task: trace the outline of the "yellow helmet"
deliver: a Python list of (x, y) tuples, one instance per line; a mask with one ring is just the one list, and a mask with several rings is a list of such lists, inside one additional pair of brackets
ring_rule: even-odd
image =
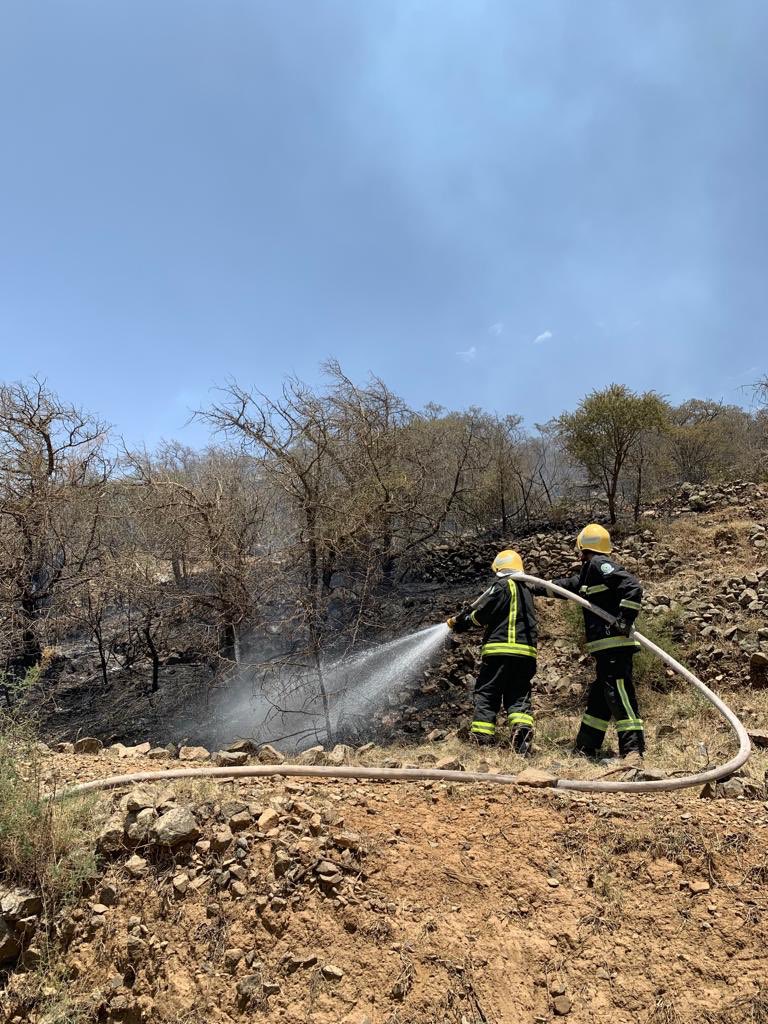
[(523, 572), (523, 564), (522, 559), (519, 553), (510, 549), (506, 549), (498, 553), (491, 566), (492, 571), (496, 573)]
[(579, 534), (577, 540), (577, 548), (581, 551), (589, 551), (598, 552), (606, 555), (611, 553), (612, 549), (612, 544), (609, 532), (604, 527), (593, 523), (586, 526)]

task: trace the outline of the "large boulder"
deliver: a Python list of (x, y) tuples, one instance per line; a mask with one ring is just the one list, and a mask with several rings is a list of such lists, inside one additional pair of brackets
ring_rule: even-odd
[(137, 786), (128, 793), (124, 800), (125, 809), (129, 812), (138, 812), (155, 806), (156, 800), (153, 794), (147, 790)]
[(74, 742), (74, 753), (79, 754), (95, 754), (100, 752), (103, 748), (102, 741), (95, 737), (82, 737)]
[(121, 759), (125, 759), (137, 756), (143, 756), (149, 753), (151, 745), (148, 741), (134, 746), (127, 746), (119, 742), (113, 744), (108, 748), (108, 752), (114, 754)]
[(178, 758), (182, 761), (209, 760), (211, 756), (209, 751), (205, 748), (201, 746), (182, 746), (179, 751)]
[(19, 956), (22, 947), (20, 939), (12, 925), (0, 917), (0, 965), (14, 961)]
[(238, 753), (244, 752), (248, 755), (256, 754), (258, 750), (258, 745), (249, 739), (240, 739), (230, 744), (227, 748), (227, 752)]
[(42, 912), (43, 906), (41, 898), (33, 892), (20, 888), (0, 889), (0, 915), (8, 922), (15, 923), (23, 919), (36, 916)]
[(132, 812), (127, 815), (124, 825), (125, 834), (131, 843), (138, 844), (143, 843), (150, 839), (152, 826), (157, 817), (154, 808), (148, 807), (136, 812)]
[(98, 835), (96, 842), (97, 850), (102, 854), (109, 854), (117, 852), (125, 847), (124, 827), (124, 822), (122, 817), (116, 816), (112, 816), (102, 827)]
[(330, 766), (339, 767), (349, 762), (354, 752), (353, 748), (344, 744), (337, 744), (326, 756), (325, 762)]
[(214, 763), (219, 767), (237, 767), (246, 765), (248, 760), (248, 753), (245, 751), (218, 751), (214, 756)]
[(307, 749), (302, 752), (297, 759), (299, 764), (315, 766), (316, 765), (326, 765), (326, 753), (323, 747), (318, 745)]
[(280, 764), (284, 763), (285, 759), (284, 755), (271, 744), (266, 744), (259, 748), (257, 756), (260, 763), (265, 764)]
[(750, 658), (750, 682), (753, 688), (764, 688), (768, 687), (768, 655), (760, 651), (755, 651)]
[(174, 847), (197, 839), (200, 834), (195, 817), (187, 808), (177, 807), (168, 811), (153, 822), (149, 833), (151, 838), (156, 844), (169, 847)]

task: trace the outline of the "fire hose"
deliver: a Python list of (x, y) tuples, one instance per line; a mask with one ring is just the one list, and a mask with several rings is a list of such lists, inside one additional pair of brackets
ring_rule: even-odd
[[(505, 785), (526, 785), (525, 776), (520, 779), (515, 775), (486, 772), (458, 771), (424, 768), (387, 768), (356, 766), (332, 766), (289, 764), (228, 767), (210, 767), (147, 771), (116, 775), (80, 784), (62, 791), (59, 796), (64, 797), (129, 785), (177, 779), (202, 778), (232, 779), (262, 777), (295, 777), (393, 781), (435, 781), (465, 783), (489, 783)], [(695, 774), (672, 778), (638, 781), (553, 779), (550, 787), (562, 790), (603, 793), (608, 792), (642, 793), (677, 790), (700, 785), (728, 777), (741, 768), (750, 756), (751, 746), (746, 729), (728, 705), (691, 672), (661, 648), (637, 631), (632, 631), (631, 636), (701, 693), (726, 721), (736, 736), (739, 745), (737, 753), (724, 764)], [(522, 573), (515, 573), (514, 578), (522, 582), (544, 587), (549, 592), (577, 603), (611, 624), (615, 621), (611, 615), (581, 597), (550, 582)]]

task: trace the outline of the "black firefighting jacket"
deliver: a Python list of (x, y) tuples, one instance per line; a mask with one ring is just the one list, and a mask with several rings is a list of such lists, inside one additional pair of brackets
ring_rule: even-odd
[[(582, 565), (579, 575), (551, 580), (565, 589), (578, 594), (615, 617), (621, 617), (628, 625), (632, 624), (640, 611), (643, 591), (639, 582), (633, 575), (606, 555), (596, 553)], [(630, 648), (633, 652), (641, 647), (638, 642), (628, 637), (599, 617), (584, 609), (584, 617), (587, 651), (594, 653), (616, 648)], [(542, 588), (536, 588), (535, 593), (547, 593)]]
[(525, 584), (518, 583), (509, 577), (502, 577), (495, 580), (489, 588), (471, 605), (457, 616), (454, 627), (455, 632), (463, 632), (476, 626), (485, 628), (481, 656), (510, 655), (536, 658), (537, 630), (536, 616), (532, 594)]

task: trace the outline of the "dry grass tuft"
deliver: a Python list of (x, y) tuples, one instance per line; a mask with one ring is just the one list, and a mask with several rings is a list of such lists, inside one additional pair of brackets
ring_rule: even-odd
[(768, 1024), (768, 993), (761, 989), (753, 996), (732, 1002), (718, 1011), (706, 1011), (697, 1019), (703, 1024)]
[(648, 1019), (648, 1024), (684, 1024), (684, 1021), (674, 1004), (664, 996), (659, 996)]
[(42, 760), (30, 728), (4, 715), (0, 720), (0, 880), (30, 888), (41, 893), (48, 917), (61, 905), (75, 898), (81, 891), (84, 882), (96, 874), (95, 840), (101, 816), (95, 812), (97, 798), (89, 796), (53, 802), (45, 796), (42, 775)]

